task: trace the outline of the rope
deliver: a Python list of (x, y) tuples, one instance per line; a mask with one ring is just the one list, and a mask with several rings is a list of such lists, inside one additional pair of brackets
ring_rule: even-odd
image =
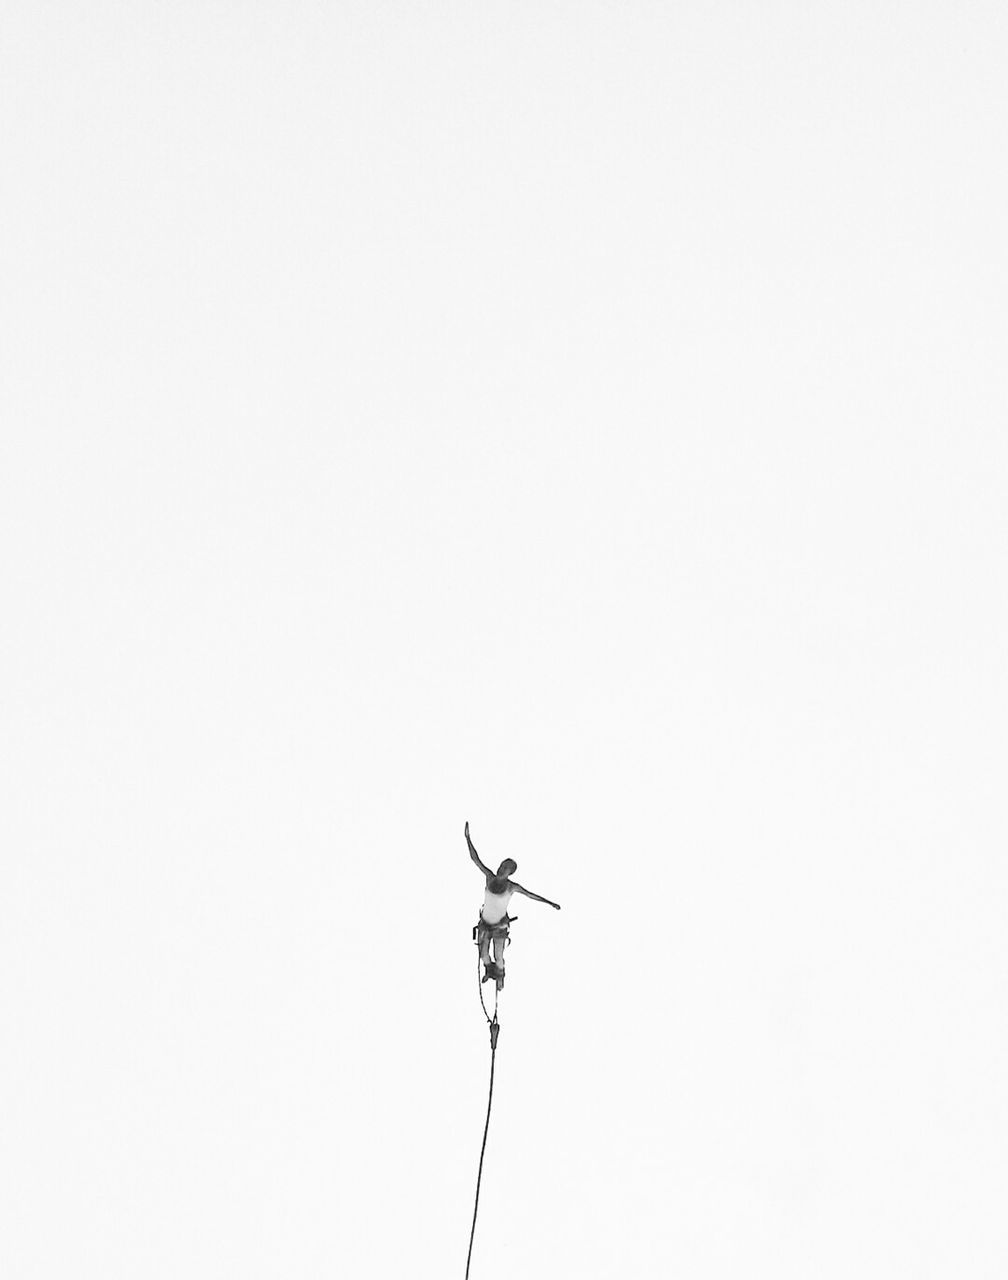
[(496, 1040), (493, 1030), (496, 1025), (496, 1006), (495, 1009), (495, 1018), (491, 1026), (491, 1063), (488, 1105), (480, 1156), (472, 1225), (466, 1269), (466, 1280), (468, 1280), (470, 1267), (478, 1206), (482, 1170), (488, 1131), (493, 1090)]
[[(480, 969), (481, 959), (477, 951), (477, 968), (478, 988), (481, 1004), (487, 1023), (491, 1024), (491, 1019), (487, 1011), (482, 992), (482, 980), (480, 974)], [(496, 1013), (496, 1004), (495, 1006), (495, 1015)], [(496, 993), (496, 985), (495, 990)]]
[[(481, 960), (477, 952), (477, 966), (478, 988), (481, 1004), (487, 1023), (492, 1025), (492, 1021), (487, 1011), (485, 1003), (483, 999), (482, 990), (483, 983), (480, 974), (480, 968)], [(495, 1002), (494, 1019), (496, 1019), (497, 1013), (499, 990), (495, 984)]]

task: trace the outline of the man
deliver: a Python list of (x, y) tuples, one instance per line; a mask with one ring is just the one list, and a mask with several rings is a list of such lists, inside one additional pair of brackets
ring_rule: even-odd
[[(517, 863), (509, 858), (502, 861), (495, 873), (482, 862), (471, 840), (468, 821), (465, 826), (465, 834), (471, 859), (486, 876), (486, 893), (476, 932), (481, 960), (485, 967), (484, 982), (493, 978), (499, 988), (503, 985), (504, 971), (503, 958), (504, 946), (508, 939), (508, 927), (510, 920), (507, 910), (512, 895), (517, 893), (560, 910), (559, 905), (528, 890), (510, 878), (517, 869)], [(490, 942), (493, 941), (494, 961), (489, 961)]]

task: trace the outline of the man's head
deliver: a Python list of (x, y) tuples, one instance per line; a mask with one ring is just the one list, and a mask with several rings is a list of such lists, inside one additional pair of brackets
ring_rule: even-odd
[(513, 859), (507, 858), (500, 863), (496, 874), (498, 878), (506, 878), (512, 875), (517, 869), (517, 864)]

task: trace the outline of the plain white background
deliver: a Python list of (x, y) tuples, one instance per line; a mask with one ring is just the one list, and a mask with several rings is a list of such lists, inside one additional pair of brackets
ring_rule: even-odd
[(61, 3), (6, 3), (0, 28), (2, 727), (0, 927), (0, 1269), (8, 1278), (462, 1276), (490, 1066), (470, 933), (483, 891), (462, 839), (465, 819), (486, 861), (517, 858), (518, 879), (564, 907), (516, 906), (473, 1277), (687, 1277), (691, 1280), (997, 1277), (1007, 1274), (1006, 779), (1006, 21), (998, 3), (541, 4)]

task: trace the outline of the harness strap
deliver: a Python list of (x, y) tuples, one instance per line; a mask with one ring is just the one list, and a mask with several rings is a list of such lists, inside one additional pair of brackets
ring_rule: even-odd
[(484, 934), (490, 937), (507, 937), (510, 923), (518, 918), (505, 915), (500, 921), (492, 923), (485, 921), (481, 915), (473, 931), (473, 939), (477, 940)]

